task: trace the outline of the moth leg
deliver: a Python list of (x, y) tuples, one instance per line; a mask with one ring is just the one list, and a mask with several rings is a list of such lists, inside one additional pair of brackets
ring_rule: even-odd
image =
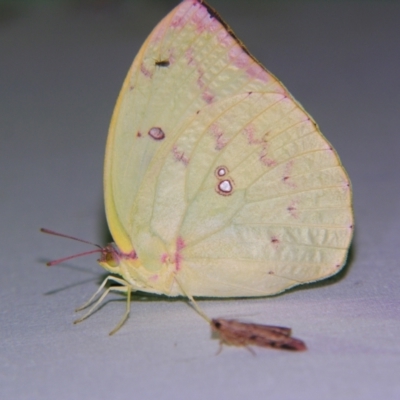
[(255, 356), (257, 355), (255, 351), (249, 346), (245, 345), (247, 346), (243, 346), (254, 356)]
[(126, 282), (122, 279), (112, 276), (107, 276), (103, 281), (99, 288), (97, 290), (90, 298), (90, 299), (81, 306), (75, 309), (76, 312), (80, 311), (86, 308), (93, 302), (96, 297), (101, 291), (104, 288), (108, 281), (113, 281), (117, 283), (119, 283), (124, 286), (126, 286)]
[[(217, 356), (221, 353), (225, 343), (228, 346), (237, 346), (235, 344), (223, 339), (221, 339), (219, 340), (219, 344), (218, 351), (214, 354)], [(249, 351), (249, 352), (254, 356), (258, 355), (256, 353), (250, 346), (244, 345), (245, 349)]]
[(223, 348), (223, 340), (219, 340), (219, 346), (217, 352), (215, 354), (216, 356), (220, 354), (222, 352)]

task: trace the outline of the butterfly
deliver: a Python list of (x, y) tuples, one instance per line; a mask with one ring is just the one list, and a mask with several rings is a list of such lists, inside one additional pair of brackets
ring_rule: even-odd
[(104, 174), (104, 191), (107, 222), (115, 244), (104, 247), (99, 262), (110, 274), (86, 306), (112, 281), (117, 284), (107, 288), (95, 306), (112, 290), (127, 294), (127, 308), (123, 319), (112, 333), (120, 327), (129, 314), (131, 291), (140, 291), (170, 296), (245, 297), (273, 295), (297, 285), (324, 279), (337, 273), (345, 263), (353, 232), (352, 198), (350, 181), (335, 151), (320, 131), (316, 123), (280, 82), (253, 57), (215, 10), (202, 0), (184, 0), (159, 23), (141, 47), (125, 79), (112, 116), (106, 147)]

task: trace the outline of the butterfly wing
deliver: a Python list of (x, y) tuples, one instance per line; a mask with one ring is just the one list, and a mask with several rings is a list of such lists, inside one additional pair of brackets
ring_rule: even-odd
[[(105, 196), (107, 217), (112, 235), (122, 252), (129, 253), (134, 249), (146, 270), (157, 272), (167, 260), (172, 261), (187, 294), (207, 296), (255, 296), (276, 293), (296, 284), (318, 280), (336, 273), (344, 263), (352, 234), (351, 190), (348, 178), (334, 150), (322, 135), (314, 122), (277, 79), (257, 63), (213, 10), (203, 2), (186, 0), (173, 10), (155, 29), (142, 47), (127, 76), (114, 112), (107, 144), (105, 168)], [(170, 294), (178, 294), (179, 288), (173, 287)]]

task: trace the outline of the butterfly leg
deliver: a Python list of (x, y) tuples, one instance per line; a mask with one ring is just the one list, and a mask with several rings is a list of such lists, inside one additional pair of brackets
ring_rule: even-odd
[[(125, 323), (129, 316), (130, 312), (130, 308), (131, 298), (132, 288), (129, 286), (125, 286), (125, 288), (127, 296), (126, 310), (122, 318), (115, 328), (109, 333), (110, 336), (117, 332), (122, 326)], [(120, 290), (121, 292), (123, 291), (121, 290)]]
[(100, 304), (104, 299), (111, 291), (125, 293), (127, 296), (127, 304), (126, 311), (123, 317), (116, 327), (110, 332), (110, 335), (114, 334), (123, 324), (129, 316), (131, 295), (132, 287), (125, 281), (121, 279), (112, 276), (106, 278), (100, 287), (88, 302), (82, 307), (80, 309), (87, 307), (104, 287), (107, 281), (110, 280), (121, 284), (123, 286), (112, 286), (106, 289), (104, 292), (91, 308), (90, 307), (89, 311), (80, 318), (74, 321), (74, 325), (86, 319), (97, 309)]
[(107, 276), (103, 281), (102, 283), (96, 292), (92, 295), (90, 299), (81, 306), (74, 310), (77, 312), (82, 310), (86, 308), (93, 302), (96, 297), (104, 288), (108, 281), (113, 281), (122, 285), (122, 286), (126, 286), (126, 282), (122, 279), (112, 276)]
[(189, 300), (198, 314), (202, 317), (209, 323), (211, 323), (211, 320), (200, 307), (194, 299), (193, 296), (188, 293), (184, 288), (182, 284), (175, 274), (175, 279), (178, 285), (181, 289), (183, 293)]

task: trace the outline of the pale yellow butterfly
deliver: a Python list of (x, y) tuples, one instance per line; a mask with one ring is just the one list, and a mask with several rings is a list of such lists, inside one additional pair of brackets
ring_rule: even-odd
[(184, 0), (159, 23), (144, 43), (126, 77), (113, 114), (106, 149), (104, 176), (105, 205), (108, 224), (116, 245), (104, 247), (100, 265), (120, 278), (110, 275), (87, 304), (111, 281), (118, 283), (105, 291), (95, 306), (113, 289), (127, 294), (127, 309), (123, 319), (114, 331), (120, 327), (129, 314), (131, 291), (140, 291), (175, 296), (243, 297), (272, 295), (299, 284), (316, 281), (336, 274), (345, 262), (353, 231), (353, 219), (349, 179), (335, 151), (321, 133), (313, 120), (293, 98), (284, 86), (253, 57), (213, 9), (203, 1)]

